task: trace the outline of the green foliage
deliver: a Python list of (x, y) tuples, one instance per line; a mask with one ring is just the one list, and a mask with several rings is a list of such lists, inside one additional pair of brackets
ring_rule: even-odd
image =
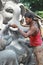
[(43, 18), (43, 11), (36, 11), (35, 13), (41, 17)]
[(25, 3), (23, 3), (26, 8), (29, 8), (30, 4), (27, 2)]
[(30, 4), (31, 8), (31, 10), (35, 11), (38, 10), (43, 10), (43, 0), (33, 0), (35, 1)]
[(20, 2), (25, 3), (26, 2), (30, 2), (27, 0), (20, 0)]
[(28, 8), (29, 6), (31, 10), (34, 11), (39, 10), (43, 10), (43, 0), (19, 0), (23, 3), (29, 3), (30, 5), (30, 6), (27, 5)]

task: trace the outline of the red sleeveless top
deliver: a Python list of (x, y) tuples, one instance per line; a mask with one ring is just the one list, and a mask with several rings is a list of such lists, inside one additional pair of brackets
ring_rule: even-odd
[(39, 46), (43, 43), (42, 42), (40, 31), (36, 34), (38, 35), (32, 36), (30, 36), (30, 45), (33, 46)]

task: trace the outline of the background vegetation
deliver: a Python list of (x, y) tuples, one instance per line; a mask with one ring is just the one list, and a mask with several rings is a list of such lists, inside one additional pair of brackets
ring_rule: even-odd
[(43, 18), (43, 0), (20, 0), (20, 2), (22, 2), (26, 7), (35, 12), (37, 13), (35, 14), (37, 14)]

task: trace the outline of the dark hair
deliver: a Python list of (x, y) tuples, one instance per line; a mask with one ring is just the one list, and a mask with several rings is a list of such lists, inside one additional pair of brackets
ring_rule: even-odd
[(24, 16), (26, 19), (26, 17), (34, 19), (34, 15), (32, 13), (26, 12)]
[(37, 18), (35, 18), (35, 17), (32, 13), (28, 12), (26, 12), (24, 16), (26, 19), (26, 17), (31, 18), (35, 21), (36, 21), (37, 25), (38, 23), (38, 27), (40, 30), (40, 26)]

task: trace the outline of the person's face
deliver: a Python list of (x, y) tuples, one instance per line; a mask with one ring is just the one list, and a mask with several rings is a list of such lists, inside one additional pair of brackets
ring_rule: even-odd
[(31, 18), (26, 17), (25, 20), (27, 25), (29, 25), (31, 22)]

